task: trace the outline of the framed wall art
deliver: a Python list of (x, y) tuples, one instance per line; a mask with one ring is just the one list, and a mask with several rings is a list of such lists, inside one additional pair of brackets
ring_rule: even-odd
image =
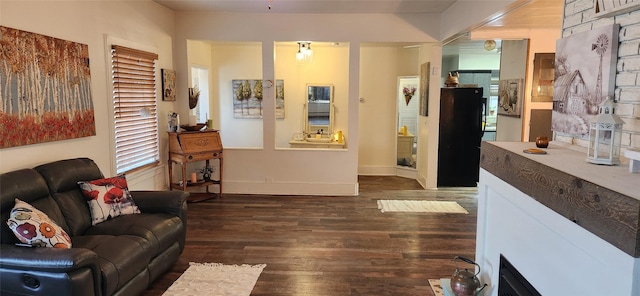
[(174, 70), (166, 69), (161, 69), (162, 83), (162, 97), (164, 101), (176, 101), (176, 74)]
[[(232, 80), (233, 102), (233, 110), (234, 118), (243, 119), (251, 119), (262, 118), (263, 114), (263, 93), (265, 88), (270, 88), (272, 83), (263, 84), (264, 80), (248, 79)], [(283, 80), (276, 80), (275, 87), (275, 93), (276, 119), (281, 119), (285, 118), (284, 89), (284, 84)]]
[(88, 45), (6, 27), (0, 25), (0, 46), (4, 55), (0, 54), (0, 80), (2, 84), (0, 88), (0, 148), (6, 148), (96, 135), (93, 100), (92, 95)]
[(430, 75), (430, 62), (426, 62), (421, 65), (420, 74), (420, 99), (419, 114), (422, 116), (428, 116), (428, 106), (429, 100), (428, 102)]
[(614, 96), (616, 68), (617, 61), (619, 24), (612, 24), (573, 35), (560, 39), (556, 42), (552, 121), (552, 127), (554, 131), (580, 137), (588, 134), (590, 121), (598, 112), (598, 108), (607, 96)]
[(498, 115), (503, 115), (508, 116), (519, 117), (521, 116), (523, 100), (524, 88), (524, 79), (507, 79), (499, 81), (498, 98)]

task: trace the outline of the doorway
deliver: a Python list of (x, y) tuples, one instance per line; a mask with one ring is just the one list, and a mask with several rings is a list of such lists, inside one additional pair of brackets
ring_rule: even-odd
[(396, 148), (397, 170), (397, 175), (412, 178), (416, 178), (417, 151), (417, 143), (418, 127), (420, 83), (419, 76), (400, 76), (397, 83), (398, 87), (397, 92), (397, 144)]
[(209, 70), (205, 67), (195, 66), (191, 66), (191, 86), (195, 89), (200, 92), (199, 100), (195, 108), (191, 111), (193, 116), (194, 114), (198, 123), (206, 123), (208, 119), (213, 118), (210, 116), (209, 93)]

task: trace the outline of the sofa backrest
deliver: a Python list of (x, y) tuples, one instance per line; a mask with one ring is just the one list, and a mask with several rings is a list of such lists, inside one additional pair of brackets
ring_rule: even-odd
[(88, 205), (77, 182), (80, 181), (88, 181), (103, 178), (103, 174), (93, 160), (86, 158), (78, 158), (57, 161), (41, 165), (33, 168), (42, 175), (49, 188), (49, 192), (53, 198), (58, 204), (69, 228), (68, 233), (71, 237), (81, 235), (91, 226), (91, 217)]
[(23, 169), (0, 174), (0, 217), (1, 221), (0, 232), (0, 242), (3, 244), (13, 244), (19, 242), (6, 223), (17, 198), (26, 202), (43, 212), (57, 224), (68, 232), (69, 228), (63, 215), (57, 203), (51, 196), (46, 182), (42, 176), (35, 169)]

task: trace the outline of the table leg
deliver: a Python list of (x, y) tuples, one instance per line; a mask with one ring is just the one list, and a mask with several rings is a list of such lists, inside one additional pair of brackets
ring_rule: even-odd
[(219, 159), (219, 196), (221, 199), (222, 195), (222, 185), (223, 167), (223, 159), (221, 156)]
[(169, 183), (169, 190), (170, 190), (174, 189), (172, 187), (173, 181), (172, 183), (173, 178), (172, 171), (173, 162), (169, 159), (168, 161), (168, 165)]
[(187, 187), (186, 172), (186, 163), (183, 163), (181, 164), (182, 168), (182, 183), (183, 191), (187, 191)]

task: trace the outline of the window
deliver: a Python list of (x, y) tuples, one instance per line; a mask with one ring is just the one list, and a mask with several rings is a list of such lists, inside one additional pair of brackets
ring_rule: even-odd
[(155, 54), (119, 46), (113, 44), (111, 52), (113, 91), (115, 145), (116, 173), (120, 174), (144, 167), (159, 164), (158, 128), (156, 98), (155, 61), (159, 57)]

